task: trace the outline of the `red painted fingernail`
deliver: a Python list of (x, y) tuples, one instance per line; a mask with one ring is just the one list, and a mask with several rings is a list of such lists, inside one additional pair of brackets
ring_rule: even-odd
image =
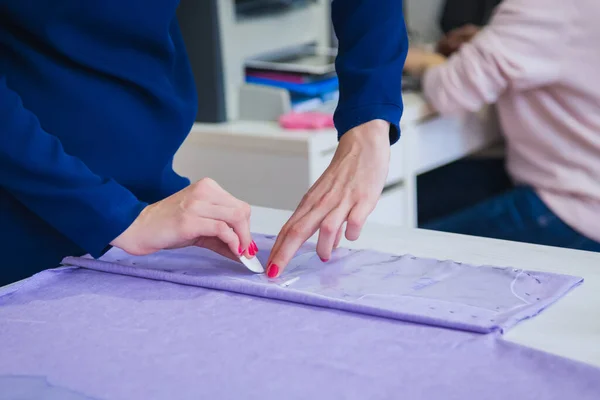
[(275, 264), (270, 264), (268, 267), (267, 272), (267, 276), (270, 278), (275, 278), (279, 272), (279, 267)]
[(244, 253), (244, 249), (242, 249), (241, 244), (238, 248), (238, 252), (240, 256)]
[(330, 260), (329, 259), (325, 259), (320, 257), (320, 258), (322, 262), (326, 262)]
[(248, 248), (248, 253), (249, 251), (250, 256), (255, 256), (256, 252), (251, 244)]
[(251, 243), (253, 247), (255, 252), (258, 252), (258, 248), (255, 242), (253, 240)]

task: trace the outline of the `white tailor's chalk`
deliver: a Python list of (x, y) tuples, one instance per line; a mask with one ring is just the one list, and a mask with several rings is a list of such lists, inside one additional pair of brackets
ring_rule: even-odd
[(239, 257), (240, 261), (251, 271), (255, 273), (264, 273), (264, 268), (256, 256), (250, 259), (249, 259), (242, 255), (242, 256)]
[(300, 277), (296, 277), (294, 278), (289, 280), (281, 284), (280, 286), (285, 287), (287, 287), (294, 283), (300, 279)]

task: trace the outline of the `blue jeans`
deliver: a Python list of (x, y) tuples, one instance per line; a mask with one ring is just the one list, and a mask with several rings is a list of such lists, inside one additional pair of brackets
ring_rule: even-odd
[[(545, 205), (532, 188), (523, 186), (510, 189), (501, 195), (497, 195), (475, 205), (450, 215), (425, 224), (421, 227), (427, 229), (500, 239), (598, 252), (600, 252), (600, 244), (580, 234), (562, 221)], [(443, 194), (437, 197), (443, 199)]]

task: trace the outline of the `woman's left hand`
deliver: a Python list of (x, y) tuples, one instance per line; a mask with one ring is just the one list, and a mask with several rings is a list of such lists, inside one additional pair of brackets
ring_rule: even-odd
[(405, 71), (414, 76), (421, 76), (427, 69), (445, 63), (446, 59), (443, 55), (418, 48), (411, 47), (408, 51), (407, 57), (405, 62), (404, 71)]
[(390, 155), (389, 131), (390, 125), (386, 121), (374, 120), (354, 128), (343, 135), (330, 165), (304, 197), (295, 212), (282, 229), (272, 250), (267, 267), (267, 275), (272, 278), (279, 276), (303, 243), (319, 230), (317, 253), (324, 262), (330, 258), (333, 249), (338, 245), (341, 238), (343, 223), (347, 222), (345, 235), (348, 240), (357, 240), (368, 216), (375, 208), (384, 186), (388, 171)]

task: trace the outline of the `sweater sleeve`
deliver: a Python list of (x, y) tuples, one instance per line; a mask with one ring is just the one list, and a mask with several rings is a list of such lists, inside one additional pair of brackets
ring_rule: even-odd
[(99, 256), (107, 245), (130, 225), (146, 205), (138, 200), (133, 194), (113, 180), (94, 174), (81, 160), (66, 153), (58, 138), (44, 131), (36, 117), (24, 107), (19, 96), (7, 86), (5, 77), (0, 76), (0, 185), (28, 208), (93, 256)]
[(485, 104), (494, 103), (502, 93), (508, 90), (526, 90), (552, 83), (560, 77), (562, 66), (561, 59), (564, 55), (568, 40), (567, 27), (569, 23), (568, 12), (563, 13), (558, 0), (505, 0), (498, 8), (489, 25), (485, 28), (469, 43), (465, 44), (444, 64), (427, 70), (423, 78), (423, 89), (425, 97), (437, 111), (443, 114), (457, 114), (467, 111), (477, 111)]
[(332, 0), (332, 19), (339, 46), (336, 68), (340, 85), (340, 97), (338, 106), (334, 116), (334, 121), (340, 136), (352, 128), (375, 119), (381, 119), (391, 123), (390, 140), (392, 144), (399, 139), (400, 133), (399, 123), (403, 109), (401, 90), (401, 81), (403, 68), (408, 48), (408, 40), (403, 13), (403, 2), (399, 0)]

